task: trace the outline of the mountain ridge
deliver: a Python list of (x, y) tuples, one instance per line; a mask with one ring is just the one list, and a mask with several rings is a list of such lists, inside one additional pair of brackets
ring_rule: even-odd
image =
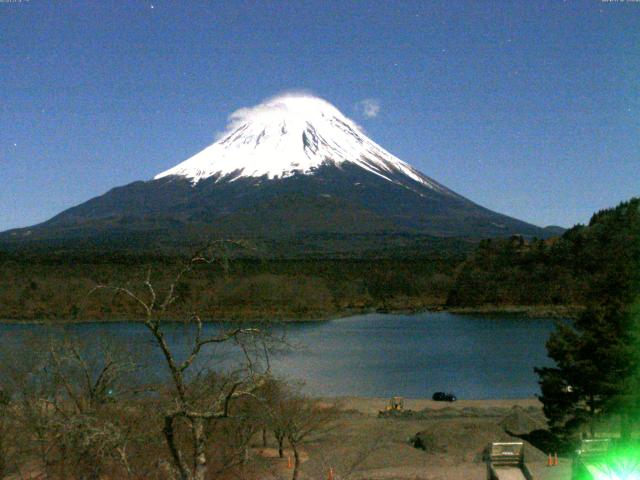
[(297, 237), (337, 235), (407, 235), (474, 238), (503, 237), (516, 234), (528, 237), (549, 237), (551, 231), (485, 208), (458, 194), (389, 153), (366, 136), (360, 127), (326, 101), (306, 96), (280, 96), (254, 107), (233, 112), (227, 129), (215, 143), (188, 159), (146, 181), (139, 181), (112, 189), (102, 195), (64, 211), (41, 224), (0, 234), (0, 241), (13, 243), (53, 240), (71, 242), (89, 238), (111, 238), (116, 243), (126, 243), (130, 239), (149, 244), (192, 242), (205, 237), (247, 237), (297, 241)]

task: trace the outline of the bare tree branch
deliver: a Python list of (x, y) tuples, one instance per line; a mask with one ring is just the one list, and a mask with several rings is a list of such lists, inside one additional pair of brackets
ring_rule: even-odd
[[(230, 418), (232, 401), (254, 396), (254, 392), (261, 384), (254, 352), (261, 352), (268, 361), (268, 347), (263, 343), (262, 348), (256, 349), (247, 343), (266, 334), (264, 330), (255, 327), (245, 328), (237, 327), (214, 335), (204, 336), (202, 319), (196, 314), (190, 316), (188, 323), (195, 327), (194, 337), (184, 359), (179, 361), (167, 340), (161, 320), (167, 315), (169, 307), (178, 300), (177, 288), (185, 277), (198, 265), (220, 264), (226, 272), (228, 268), (228, 256), (225, 251), (228, 246), (243, 246), (242, 242), (221, 240), (210, 243), (191, 257), (178, 271), (171, 281), (164, 294), (156, 288), (151, 280), (151, 270), (148, 270), (142, 283), (143, 291), (147, 292), (148, 300), (129, 287), (124, 286), (96, 285), (89, 294), (102, 289), (111, 290), (115, 295), (122, 294), (143, 309), (145, 314), (144, 325), (153, 337), (162, 354), (170, 375), (172, 384), (172, 407), (164, 413), (163, 435), (176, 472), (181, 480), (204, 480), (207, 470), (207, 458), (206, 451), (208, 423), (215, 420)], [(186, 375), (207, 346), (232, 341), (243, 354), (243, 370), (237, 374), (233, 374), (202, 389), (198, 386), (213, 380), (210, 375), (204, 376), (196, 375), (192, 378)], [(184, 451), (177, 439), (177, 427), (183, 420), (191, 431), (192, 447)], [(110, 367), (105, 365), (104, 376), (108, 375)], [(213, 389), (207, 394), (207, 388)], [(213, 392), (217, 387), (218, 393)]]

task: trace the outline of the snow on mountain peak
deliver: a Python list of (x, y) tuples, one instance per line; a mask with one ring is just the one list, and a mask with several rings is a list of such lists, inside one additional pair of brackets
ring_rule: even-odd
[(230, 133), (243, 124), (257, 123), (270, 125), (280, 122), (310, 122), (332, 116), (351, 123), (338, 109), (328, 102), (320, 98), (304, 94), (283, 94), (266, 100), (257, 106), (239, 109), (229, 116), (229, 123), (226, 133)]
[(324, 163), (340, 164), (350, 162), (397, 184), (398, 173), (431, 188), (441, 191), (448, 190), (417, 171), (412, 167), (391, 154), (368, 138), (357, 124), (345, 116), (333, 105), (320, 98), (304, 94), (285, 94), (269, 99), (256, 106), (237, 110), (229, 116), (229, 122), (225, 131), (216, 142), (185, 161), (155, 176), (155, 179), (173, 175), (186, 177), (194, 184), (205, 178), (215, 177), (217, 181), (232, 181), (245, 177), (285, 178), (297, 173), (311, 174)]

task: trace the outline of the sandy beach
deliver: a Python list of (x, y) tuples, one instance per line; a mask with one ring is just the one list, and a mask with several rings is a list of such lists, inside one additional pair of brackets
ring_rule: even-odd
[[(461, 410), (465, 408), (510, 408), (517, 406), (524, 408), (534, 407), (542, 409), (542, 405), (537, 398), (519, 399), (458, 400), (455, 402), (440, 402), (429, 399), (423, 399), (403, 398), (404, 406), (406, 410), (418, 410), (430, 409), (437, 410), (447, 408), (452, 408), (457, 410)], [(389, 404), (389, 398), (373, 397), (369, 398), (348, 396), (326, 399), (326, 401), (335, 403), (345, 410), (354, 410), (369, 415), (375, 415)]]
[[(404, 399), (405, 414), (381, 418), (377, 415), (388, 403), (389, 399), (377, 398), (342, 397), (321, 399), (323, 403), (335, 405), (341, 410), (340, 419), (333, 424), (327, 432), (310, 439), (304, 447), (303, 479), (326, 479), (330, 469), (335, 479), (374, 480), (478, 480), (487, 479), (487, 468), (484, 460), (487, 447), (493, 441), (523, 441), (518, 435), (547, 426), (540, 403), (536, 398), (509, 400), (461, 400), (453, 403), (437, 402), (427, 399)], [(570, 478), (570, 461), (560, 457), (558, 467), (548, 467), (546, 454), (525, 441), (525, 461), (535, 480), (558, 480)], [(286, 468), (286, 460), (279, 460), (271, 448), (265, 450), (257, 448), (255, 452), (264, 458), (272, 479), (290, 478), (291, 471)], [(414, 447), (416, 435), (423, 439), (424, 448)]]

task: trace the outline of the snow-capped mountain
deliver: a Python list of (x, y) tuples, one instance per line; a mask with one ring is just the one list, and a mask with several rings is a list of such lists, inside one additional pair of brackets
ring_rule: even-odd
[(452, 193), (436, 182), (426, 177), (409, 165), (388, 152), (367, 137), (358, 125), (325, 100), (315, 97), (303, 95), (283, 95), (268, 100), (256, 107), (239, 110), (230, 116), (230, 125), (218, 141), (185, 161), (155, 176), (155, 179), (176, 175), (187, 178), (193, 183), (212, 177), (219, 181), (231, 181), (248, 177), (285, 178), (298, 174), (313, 174), (323, 164), (341, 165), (346, 162), (360, 167), (391, 182), (398, 182), (392, 178), (399, 174), (435, 190), (445, 193)]
[(228, 127), (215, 143), (188, 159), (146, 181), (140, 181), (117, 188), (61, 213), (41, 225), (0, 233), (0, 242), (86, 242), (103, 245), (124, 245), (193, 244), (212, 237), (248, 237), (278, 244), (287, 252), (295, 244), (299, 251), (321, 253), (337, 249), (361, 251), (368, 248), (386, 248), (389, 238), (396, 238), (404, 246), (407, 238), (428, 237), (493, 237), (517, 234), (546, 237), (549, 233), (541, 228), (481, 207), (418, 171), (371, 140), (358, 125), (325, 100), (307, 95), (283, 95), (267, 100), (258, 106), (238, 110), (230, 116)]

